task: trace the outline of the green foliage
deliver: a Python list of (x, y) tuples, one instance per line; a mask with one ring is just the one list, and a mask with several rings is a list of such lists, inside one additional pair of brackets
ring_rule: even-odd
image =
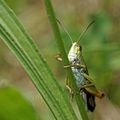
[(16, 56), (19, 61), (22, 65), (30, 77), (33, 83), (36, 87), (40, 93), (50, 109), (53, 114), (57, 120), (75, 120), (77, 119), (75, 114), (68, 100), (63, 91), (51, 72), (46, 62), (40, 54), (38, 49), (34, 42), (33, 41), (26, 32), (25, 30), (18, 20), (15, 15), (12, 11), (3, 1), (4, 0), (0, 0), (0, 37), (10, 49)]
[(5, 87), (0, 87), (0, 120), (38, 120), (38, 116), (37, 116), (35, 111), (30, 103), (21, 95), (19, 91), (16, 90), (16, 88), (9, 86), (3, 86)]
[[(90, 15), (89, 19), (91, 20), (95, 20), (95, 23), (91, 29), (87, 34), (84, 40), (82, 41), (84, 45), (84, 48), (88, 49), (86, 50), (85, 51), (86, 61), (88, 65), (88, 67), (91, 72), (95, 77), (96, 81), (95, 81), (98, 86), (100, 87), (104, 87), (109, 83), (111, 82), (110, 77), (111, 79), (111, 73), (113, 72), (114, 66), (111, 66), (111, 62), (115, 61), (113, 60), (115, 59), (119, 59), (119, 57), (112, 57), (114, 53), (115, 53), (120, 50), (119, 43), (118, 45), (113, 43), (111, 43), (111, 39), (108, 37), (110, 32), (111, 24), (110, 17), (105, 12), (101, 12), (101, 14), (93, 13), (95, 14)], [(93, 58), (95, 59), (92, 59)]]
[[(120, 91), (119, 86), (120, 56), (119, 58), (120, 50), (120, 44), (119, 40), (120, 36), (119, 34), (120, 30), (119, 23), (119, 14), (118, 8), (113, 1), (109, 2), (109, 5), (107, 1), (105, 7), (104, 5), (105, 1), (100, 1), (103, 3), (97, 8), (95, 8), (96, 11), (88, 11), (86, 15), (86, 11), (91, 9), (92, 5), (87, 5), (88, 7), (81, 13), (83, 1), (82, 3), (77, 0), (73, 5), (73, 2), (67, 0), (65, 4), (60, 1), (61, 5), (57, 8), (56, 6), (56, 11), (58, 12), (61, 22), (63, 22), (68, 31), (72, 37), (75, 42), (78, 36), (86, 25), (93, 20), (95, 20), (95, 24), (89, 29), (83, 38), (80, 42), (82, 46), (83, 50), (83, 55), (85, 59), (86, 64), (87, 64), (90, 76), (94, 79), (95, 84), (99, 87), (103, 88), (105, 91), (106, 97), (108, 96), (112, 102), (120, 106), (120, 100), (119, 93)], [(46, 62), (40, 54), (39, 55), (38, 49), (33, 41), (28, 35), (21, 24), (19, 22), (14, 14), (11, 9), (10, 9), (0, 0), (0, 37), (4, 41), (17, 57), (20, 62), (27, 72), (40, 93), (43, 97), (48, 106), (54, 114), (56, 119), (77, 119), (69, 103), (69, 100), (67, 100), (65, 93), (61, 88), (56, 80), (51, 73)], [(35, 23), (35, 27), (31, 24), (30, 28), (34, 28), (36, 29), (31, 30), (34, 37), (34, 31), (42, 27), (44, 28), (45, 34), (43, 34), (40, 31), (38, 37), (38, 42), (42, 47), (40, 48), (44, 55), (48, 60), (49, 64), (54, 71), (56, 71), (59, 79), (64, 77), (65, 73), (61, 68), (56, 69), (57, 64), (63, 66), (55, 61), (53, 56), (58, 52), (55, 44), (55, 40), (60, 39), (56, 37), (54, 41), (53, 40), (52, 35), (49, 35), (48, 32), (49, 31), (48, 27), (45, 22), (45, 25), (39, 26), (39, 23), (41, 23), (41, 20), (34, 22), (31, 18), (30, 23)], [(24, 11), (25, 14), (21, 14), (20, 18), (24, 18), (25, 22), (29, 21), (29, 15), (36, 20), (35, 13), (31, 13), (31, 8), (33, 9), (38, 1), (30, 0), (29, 4), (26, 8), (29, 12)], [(22, 5), (22, 11), (26, 0), (22, 0), (18, 1), (14, 0), (5, 0), (8, 4), (17, 14)], [(14, 106), (12, 100), (10, 104), (6, 97), (8, 96), (1, 87), (2, 92), (0, 92), (0, 96), (5, 99), (6, 104), (1, 102), (0, 111), (3, 117), (7, 117), (7, 115), (3, 115), (2, 113), (7, 111), (7, 105)], [(66, 52), (67, 54), (71, 43), (66, 33), (62, 32), (62, 37), (64, 44)], [(9, 71), (7, 68), (9, 63), (4, 56), (6, 54), (1, 45), (1, 50), (3, 59), (1, 65), (3, 64), (7, 67), (2, 69), (4, 72)], [(14, 111), (12, 107), (8, 107), (9, 114), (13, 115), (13, 113), (18, 114), (18, 110)], [(30, 110), (34, 117), (34, 109), (32, 112), (32, 107), (28, 105), (27, 108), (31, 107)], [(104, 11), (96, 12), (100, 7)], [(63, 57), (66, 62), (66, 58), (63, 52)], [(56, 0), (55, 5), (60, 4)], [(86, 23), (87, 18), (85, 18), (89, 14), (88, 20)], [(43, 19), (43, 14), (39, 17)], [(7, 88), (4, 88), (11, 92), (11, 90)], [(36, 4), (31, 5), (32, 1)], [(64, 50), (63, 46), (59, 48)], [(78, 107), (82, 108), (80, 103)], [(10, 119), (14, 120), (14, 116)], [(4, 100), (0, 97), (1, 101)], [(56, 22), (53, 19), (52, 22)], [(62, 27), (60, 31), (63, 31)], [(36, 119), (36, 115), (35, 117), (32, 119)], [(110, 8), (112, 4), (112, 9)], [(28, 17), (25, 17), (26, 14)], [(38, 5), (36, 8), (40, 6)], [(67, 6), (67, 8), (63, 5)]]
[[(103, 86), (107, 84), (109, 81), (110, 80), (105, 78), (110, 77), (108, 73), (110, 72), (109, 66), (109, 62), (108, 62), (110, 58), (109, 57), (110, 48), (109, 50), (105, 50), (107, 45), (109, 45), (108, 35), (111, 23), (110, 24), (110, 20), (108, 16), (108, 15), (103, 12), (104, 13), (98, 14), (93, 14), (89, 17), (91, 21), (94, 20), (95, 20), (95, 24), (91, 27), (91, 29), (88, 33), (86, 37), (86, 38), (83, 42), (83, 44), (85, 40), (85, 48), (86, 46), (88, 53), (87, 55), (86, 53), (87, 60), (85, 60), (89, 63), (88, 65), (89, 69), (90, 67), (91, 72), (92, 72), (96, 75), (94, 76), (99, 76), (97, 77), (96, 77), (96, 81), (95, 81), (99, 86)], [(90, 59), (93, 58), (95, 59)], [(89, 59), (89, 62), (88, 61)]]

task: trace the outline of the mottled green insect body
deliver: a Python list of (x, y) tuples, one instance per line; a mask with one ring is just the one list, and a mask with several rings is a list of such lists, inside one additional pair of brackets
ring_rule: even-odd
[(77, 86), (81, 87), (84, 83), (84, 77), (80, 74), (83, 72), (84, 68), (85, 67), (80, 67), (76, 66), (81, 64), (82, 66), (81, 61), (82, 63), (81, 58), (81, 54), (79, 49), (81, 48), (77, 45), (76, 41), (75, 43), (73, 43), (71, 48), (70, 49), (69, 53), (68, 54), (68, 59), (72, 67), (71, 67), (75, 77)]
[[(70, 49), (68, 56), (69, 61), (72, 66), (71, 68), (73, 72), (76, 82), (78, 89), (79, 87), (80, 93), (80, 94), (84, 100), (85, 106), (87, 110), (93, 111), (95, 108), (95, 96), (91, 94), (87, 91), (85, 91), (85, 87), (83, 90), (83, 86), (89, 84), (91, 84), (91, 82), (88, 83), (87, 79), (81, 74), (85, 73), (88, 74), (87, 68), (84, 62), (82, 55), (82, 49), (80, 45), (75, 42), (76, 43), (73, 43), (71, 48)], [(69, 84), (68, 86), (70, 87)]]

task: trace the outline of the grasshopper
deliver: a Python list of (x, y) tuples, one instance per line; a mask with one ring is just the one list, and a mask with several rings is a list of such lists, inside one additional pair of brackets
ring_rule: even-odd
[[(77, 87), (78, 87), (79, 91), (78, 91), (79, 93), (82, 97), (84, 101), (86, 109), (89, 111), (93, 112), (95, 108), (96, 104), (95, 101), (95, 97), (102, 98), (104, 97), (104, 93), (98, 90), (97, 89), (95, 85), (94, 85), (92, 81), (93, 81), (89, 75), (88, 70), (82, 55), (82, 48), (80, 44), (79, 43), (79, 42), (84, 34), (87, 30), (94, 22), (94, 21), (90, 23), (87, 27), (82, 33), (77, 41), (78, 42), (72, 42), (72, 46), (71, 47), (68, 54), (69, 65), (64, 66), (64, 68), (66, 68), (71, 67), (73, 74), (75, 78)], [(73, 96), (74, 94), (72, 90), (71, 85), (69, 81), (69, 76), (68, 76), (65, 82), (66, 83), (66, 87), (72, 95)], [(67, 34), (71, 40), (72, 41), (72, 39), (68, 32), (67, 31), (64, 27), (60, 22), (60, 21), (57, 20), (60, 25), (64, 28), (64, 30)], [(56, 59), (60, 61), (61, 61), (63, 60), (61, 59), (60, 54), (56, 56)]]

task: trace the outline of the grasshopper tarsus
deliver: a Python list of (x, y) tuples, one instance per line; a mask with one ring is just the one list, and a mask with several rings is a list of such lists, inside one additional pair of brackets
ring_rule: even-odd
[(56, 56), (55, 54), (55, 59), (60, 62), (62, 62), (62, 58), (60, 53), (59, 52)]

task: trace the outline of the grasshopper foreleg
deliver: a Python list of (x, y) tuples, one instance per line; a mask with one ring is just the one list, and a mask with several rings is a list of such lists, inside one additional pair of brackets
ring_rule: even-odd
[[(64, 68), (74, 67), (77, 68), (86, 68), (86, 66), (81, 64), (67, 64), (69, 65), (64, 65)], [(57, 60), (61, 62), (63, 61), (61, 55), (62, 54), (58, 54), (55, 56), (56, 60)]]
[(85, 68), (87, 66), (80, 64), (68, 64), (70, 65), (65, 65), (64, 68), (72, 67), (79, 68)]

